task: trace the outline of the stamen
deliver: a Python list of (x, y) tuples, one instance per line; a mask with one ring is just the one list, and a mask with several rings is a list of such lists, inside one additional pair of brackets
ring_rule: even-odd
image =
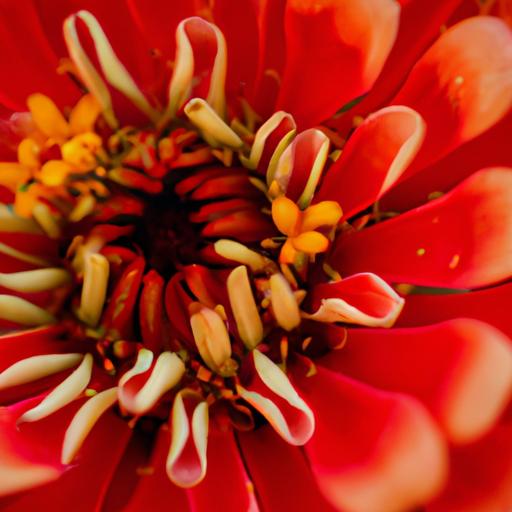
[(75, 171), (85, 171), (93, 169), (97, 164), (96, 156), (101, 148), (102, 146), (102, 140), (100, 136), (95, 133), (87, 132), (75, 136), (67, 142), (61, 146), (62, 157), (68, 164), (72, 165)]
[(66, 19), (64, 26), (66, 40), (71, 57), (79, 70), (84, 81), (91, 91), (102, 104), (102, 98), (95, 93), (98, 89), (97, 79), (102, 81), (96, 71), (95, 76), (90, 73), (91, 62), (81, 47), (76, 29), (76, 18), (80, 18), (86, 25), (93, 41), (101, 68), (108, 82), (116, 89), (125, 95), (132, 103), (149, 117), (155, 123), (160, 115), (151, 106), (146, 98), (124, 66), (116, 55), (97, 19), (89, 11), (81, 10), (76, 14)]
[(65, 118), (53, 101), (43, 94), (36, 93), (28, 97), (27, 104), (35, 124), (42, 133), (48, 137), (58, 140), (64, 140), (70, 135), (70, 128)]
[(271, 302), (271, 307), (277, 322), (283, 329), (290, 331), (297, 327), (301, 321), (299, 308), (297, 304), (295, 296), (286, 278), (282, 274), (278, 273), (271, 276), (270, 280)]
[(34, 255), (22, 252), (7, 245), (1, 242), (0, 243), (0, 253), (6, 255), (24, 262), (32, 264), (36, 266), (46, 267), (50, 265), (47, 261)]
[(52, 214), (48, 206), (44, 203), (38, 202), (34, 207), (32, 213), (33, 217), (39, 224), (50, 238), (55, 239), (59, 237), (61, 233), (60, 228), (55, 218)]
[(59, 268), (46, 268), (27, 271), (11, 273), (0, 273), (0, 286), (16, 291), (24, 293), (36, 293), (57, 288), (71, 282), (71, 275), (66, 270)]
[(39, 405), (27, 411), (19, 418), (18, 423), (31, 422), (39, 420), (46, 417), (67, 405), (81, 395), (89, 383), (91, 377), (92, 369), (93, 359), (91, 354), (86, 354), (78, 368), (45, 397)]
[(96, 205), (96, 201), (93, 195), (86, 195), (80, 197), (74, 209), (70, 213), (68, 217), (70, 222), (78, 222), (80, 221), (93, 212)]
[(72, 170), (71, 166), (67, 163), (61, 160), (50, 160), (43, 165), (39, 174), (40, 179), (43, 184), (51, 187), (56, 186), (62, 185), (65, 181), (67, 177)]
[(69, 123), (72, 133), (76, 135), (77, 134), (89, 132), (94, 132), (94, 126), (97, 119), (101, 112), (101, 106), (92, 94), (83, 95), (72, 110), (69, 117)]
[(0, 389), (3, 389), (28, 383), (60, 372), (68, 369), (78, 364), (83, 358), (82, 354), (73, 353), (67, 354), (51, 354), (35, 356), (18, 361), (0, 373)]
[(226, 146), (237, 150), (243, 146), (243, 142), (240, 138), (219, 116), (206, 101), (200, 98), (194, 98), (188, 102), (184, 109), (185, 113), (192, 123), (200, 129), (206, 141), (213, 147)]
[(217, 373), (227, 376), (233, 374), (234, 369), (232, 365), (231, 354), (231, 344), (228, 332), (225, 323), (219, 314), (214, 310), (204, 307), (200, 307), (199, 311), (192, 314), (190, 319), (190, 323), (196, 345), (202, 358), (208, 367)]
[(252, 291), (246, 267), (242, 265), (233, 270), (230, 274), (227, 280), (227, 287), (230, 303), (235, 319), (240, 337), (248, 349), (252, 350), (260, 343), (263, 338), (263, 326)]
[(38, 326), (52, 324), (57, 320), (53, 316), (45, 310), (20, 297), (8, 295), (0, 295), (0, 319), (7, 320), (21, 325), (30, 326)]
[(61, 458), (61, 463), (66, 465), (71, 463), (77, 453), (80, 449), (89, 433), (103, 413), (117, 401), (117, 388), (113, 387), (97, 394), (88, 400), (78, 411), (74, 416), (66, 431), (63, 443)]
[(284, 234), (291, 237), (298, 235), (300, 232), (302, 218), (302, 214), (295, 202), (284, 196), (276, 198), (272, 203), (272, 218), (277, 228)]
[[(9, 208), (4, 205), (0, 205), (0, 231), (3, 232), (24, 233), (37, 234), (41, 234), (42, 230), (33, 219), (20, 217), (13, 213)], [(1, 165), (0, 163), (0, 175), (1, 173)]]
[(222, 239), (215, 242), (214, 246), (216, 253), (225, 258), (248, 266), (254, 272), (258, 272), (266, 270), (271, 270), (275, 269), (275, 263), (271, 260), (256, 252), (248, 248), (241, 243), (226, 239)]
[(102, 313), (106, 297), (109, 274), (109, 262), (102, 254), (88, 254), (85, 258), (84, 280), (83, 283), (80, 307), (78, 313), (79, 318), (91, 327), (95, 327), (98, 323)]
[(111, 128), (116, 129), (119, 125), (117, 120), (113, 111), (111, 96), (109, 91), (104, 81), (96, 70), (80, 43), (75, 22), (75, 16), (70, 16), (64, 22), (63, 28), (65, 41), (71, 58), (78, 70), (81, 78), (101, 106), (104, 118)]
[(302, 231), (312, 231), (322, 226), (336, 226), (342, 216), (342, 210), (339, 204), (334, 201), (324, 201), (310, 206), (303, 212), (302, 227)]
[[(37, 143), (33, 139), (29, 138), (24, 138), (19, 144), (17, 150), (17, 154), (19, 163), (23, 166), (31, 168), (35, 168), (39, 167), (40, 163), (39, 156), (41, 149)], [(29, 177), (27, 174), (27, 179)]]
[(299, 251), (308, 254), (313, 255), (318, 253), (325, 252), (329, 246), (329, 240), (322, 234), (318, 232), (314, 231), (308, 231), (310, 232), (305, 232), (291, 239), (294, 248)]

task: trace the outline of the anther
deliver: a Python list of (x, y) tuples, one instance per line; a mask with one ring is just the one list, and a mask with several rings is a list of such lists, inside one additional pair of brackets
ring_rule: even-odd
[(285, 330), (290, 331), (297, 327), (301, 321), (300, 313), (295, 296), (288, 282), (282, 274), (277, 273), (271, 276), (270, 280), (271, 302), (272, 311), (278, 324)]
[(246, 267), (242, 265), (233, 270), (230, 274), (227, 281), (227, 287), (230, 303), (235, 319), (240, 337), (248, 349), (252, 350), (260, 343), (263, 338), (263, 326), (252, 291)]

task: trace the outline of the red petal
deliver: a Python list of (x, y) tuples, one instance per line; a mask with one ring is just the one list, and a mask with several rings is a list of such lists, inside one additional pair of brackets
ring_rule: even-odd
[(342, 322), (379, 327), (389, 327), (394, 323), (402, 308), (404, 301), (393, 289), (377, 276), (369, 273), (354, 274), (340, 281), (318, 285), (313, 288), (311, 294), (311, 309), (316, 310), (310, 319), (330, 322)]
[(257, 512), (256, 498), (252, 484), (248, 477), (234, 437), (232, 432), (222, 432), (215, 430), (209, 433), (207, 454), (208, 464), (208, 470), (205, 478), (201, 483), (187, 491), (191, 512), (211, 512), (213, 504), (222, 504), (222, 512), (233, 512), (246, 511)]
[(411, 509), (425, 502), (437, 493), (444, 481), (446, 473), (446, 455), (441, 436), (427, 413), (419, 403), (402, 395), (380, 392), (319, 367), (317, 374), (312, 377), (296, 375), (301, 390), (311, 404), (318, 422), (316, 433), (305, 448), (320, 486), (326, 496), (336, 507), (346, 510), (378, 510), (382, 512)]
[(490, 429), (507, 404), (512, 392), (512, 342), (500, 332), (489, 325), (475, 320), (459, 319), (422, 328), (404, 329), (395, 329), (387, 331), (349, 329), (347, 345), (341, 350), (332, 352), (318, 362), (333, 370), (381, 389), (413, 395), (424, 403), (440, 423), (449, 438), (455, 442), (470, 442)]
[[(117, 464), (131, 435), (131, 431), (124, 422), (111, 411), (102, 416), (81, 450), (78, 464), (70, 468), (54, 483), (16, 495), (5, 501), (10, 506), (5, 506), (0, 502), (1, 509), (16, 512), (41, 509), (42, 504), (47, 505), (51, 503), (54, 510), (63, 510), (77, 509), (77, 498), (82, 510), (93, 510), (100, 507)], [(17, 444), (18, 448), (26, 450), (25, 455), (30, 460), (44, 459), (56, 462), (59, 458), (64, 432), (76, 409), (81, 405), (79, 401), (40, 421), (30, 424), (25, 424), (16, 434), (17, 442), (23, 442), (24, 446)], [(86, 483), (87, 492), (84, 492), (84, 482)]]
[(227, 46), (228, 62), (226, 88), (226, 94), (234, 100), (251, 95), (254, 85), (256, 73), (256, 64), (258, 60), (258, 29), (256, 12), (258, 8), (257, 3), (250, 0), (239, 0), (235, 3), (231, 0), (216, 0), (213, 4), (212, 15), (215, 23), (225, 36)]
[(398, 28), (399, 8), (398, 3), (388, 0), (366, 0), (358, 2), (347, 0), (322, 0), (314, 3), (304, 0), (293, 0), (288, 2), (286, 9), (286, 63), (276, 109), (291, 112), (301, 127), (312, 125), (333, 114), (350, 100), (364, 93), (370, 88), (380, 72), (394, 42)]
[(427, 137), (413, 168), (417, 169), (439, 158), (462, 143), (479, 135), (501, 119), (507, 112), (512, 104), (512, 76), (509, 71), (512, 66), (512, 34), (506, 24), (497, 18), (489, 17), (476, 17), (463, 21), (446, 31), (418, 62), (411, 72), (405, 84), (394, 99), (392, 103), (410, 106), (422, 115), (427, 125)]
[(251, 210), (243, 210), (238, 212), (229, 214), (221, 218), (215, 220), (207, 224), (201, 233), (203, 237), (226, 238), (233, 238), (241, 242), (259, 242), (263, 239), (274, 236), (276, 232), (274, 225), (268, 219), (268, 217), (259, 212), (257, 214)]
[(441, 2), (430, 2), (426, 3), (422, 0), (401, 0), (402, 9), (400, 15), (400, 24), (396, 41), (377, 80), (371, 89), (358, 105), (352, 108), (345, 114), (335, 119), (329, 120), (329, 126), (334, 127), (343, 134), (347, 133), (353, 126), (353, 120), (356, 115), (364, 116), (378, 109), (388, 101), (397, 91), (408, 73), (421, 55), (440, 34), (440, 29), (461, 0), (445, 0)]
[(180, 342), (186, 344), (187, 348), (197, 351), (190, 326), (190, 317), (188, 307), (192, 302), (192, 299), (184, 289), (182, 285), (183, 276), (179, 273), (172, 277), (168, 283), (165, 292), (165, 308), (171, 327), (176, 331), (173, 334), (179, 338)]
[(339, 203), (346, 218), (362, 210), (380, 198), (400, 177), (421, 147), (425, 132), (425, 123), (416, 112), (406, 107), (395, 106), (385, 108), (369, 116), (356, 130), (349, 140), (340, 157), (329, 170), (320, 188), (317, 200), (334, 200)]
[(512, 503), (512, 424), (508, 422), (498, 426), (482, 440), (467, 447), (454, 448), (451, 453), (450, 479), (447, 486), (439, 498), (425, 509), (429, 512), (451, 512), (455, 511), (474, 512), (495, 512), (509, 510)]
[[(0, 444), (2, 448), (0, 471), (2, 476), (0, 490), (2, 496), (32, 488), (58, 479), (65, 469), (59, 462), (59, 441), (53, 429), (53, 435), (47, 438), (45, 444), (40, 444), (41, 440), (34, 431), (33, 425), (27, 425), (28, 428), (18, 429), (16, 424), (17, 420), (24, 412), (32, 407), (38, 400), (31, 399), (12, 407), (0, 408)], [(60, 427), (61, 441), (64, 430)], [(53, 416), (49, 421), (56, 420)]]
[(512, 282), (503, 285), (484, 290), (469, 293), (437, 295), (410, 295), (406, 297), (405, 306), (397, 322), (397, 326), (413, 326), (424, 325), (464, 316), (477, 319), (488, 323), (501, 330), (510, 337), (512, 337), (512, 324), (510, 320), (510, 305), (512, 301)]
[(161, 55), (162, 61), (174, 58), (175, 46), (175, 39), (174, 35), (179, 22), (196, 14), (195, 2), (181, 1), (169, 3), (158, 0), (127, 0), (127, 6), (139, 30), (145, 37), (151, 48), (156, 50)]
[(461, 181), (481, 168), (493, 166), (503, 166), (512, 167), (512, 154), (508, 145), (512, 128), (512, 115), (508, 114), (504, 119), (478, 137), (464, 144), (439, 161), (406, 179), (390, 190), (380, 201), (380, 206), (383, 211), (405, 211), (425, 203), (433, 192), (447, 192)]
[(297, 446), (305, 444), (312, 437), (315, 427), (315, 419), (309, 407), (297, 393), (287, 376), (279, 367), (266, 356), (256, 349), (251, 352), (251, 357), (247, 360), (247, 364), (252, 366), (250, 380), (246, 385), (244, 381), (242, 386), (237, 386), (238, 393), (244, 400), (248, 402), (263, 415), (281, 437), (289, 443)]
[(259, 47), (256, 85), (254, 91), (254, 97), (251, 103), (264, 120), (269, 117), (275, 109), (274, 108), (279, 91), (280, 80), (285, 62), (285, 38), (284, 21), (286, 0), (260, 0), (258, 20), (259, 30)]
[(474, 174), (451, 192), (443, 197), (412, 211), (358, 232), (350, 233), (338, 241), (330, 263), (346, 274), (369, 271), (377, 274), (389, 282), (402, 282), (443, 287), (474, 288), (503, 280), (512, 275), (512, 236), (512, 174), (509, 169), (486, 169)]
[(146, 510), (154, 512), (168, 512), (172, 503), (172, 508), (177, 511), (187, 512), (189, 509), (185, 492), (172, 483), (168, 478), (165, 469), (165, 465), (170, 443), (170, 437), (168, 428), (164, 425), (155, 436), (156, 438), (155, 444), (152, 449), (151, 459), (147, 467), (138, 468), (141, 474), (139, 481), (124, 512), (139, 512), (142, 510)]
[[(4, 4), (0, 7), (0, 17), (2, 21), (0, 28), (0, 44), (2, 48), (0, 59), (0, 80), (2, 84), (0, 90), (0, 101), (8, 107), (16, 111), (26, 111), (26, 99), (32, 92), (39, 92), (50, 96), (62, 106), (74, 104), (79, 95), (79, 90), (70, 80), (57, 74), (58, 59), (47, 40), (33, 2), (24, 0), (10, 5)], [(23, 26), (23, 37), (20, 37), (20, 30)]]
[(276, 169), (275, 178), (288, 198), (299, 202), (299, 206), (303, 207), (309, 205), (322, 171), (329, 147), (329, 140), (322, 131), (313, 128), (304, 131), (299, 134), (282, 154)]
[(117, 339), (129, 339), (133, 337), (133, 316), (135, 304), (138, 296), (145, 264), (144, 257), (138, 257), (131, 263), (127, 267), (119, 279), (111, 295), (110, 301), (102, 319), (102, 326)]
[(243, 456), (250, 474), (253, 479), (259, 501), (264, 510), (277, 510), (288, 511), (313, 510), (317, 512), (330, 512), (335, 510), (325, 499), (321, 493), (311, 471), (307, 460), (301, 451), (285, 442), (269, 427), (262, 427), (253, 432), (237, 434)]
[(143, 283), (143, 289), (141, 293), (139, 309), (139, 322), (141, 334), (145, 346), (153, 352), (158, 353), (163, 347), (164, 336), (163, 325), (163, 299), (164, 279), (155, 270), (151, 270), (144, 276)]

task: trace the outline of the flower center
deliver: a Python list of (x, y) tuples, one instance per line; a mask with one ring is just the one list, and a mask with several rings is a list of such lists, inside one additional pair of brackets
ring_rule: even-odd
[[(333, 337), (324, 324), (340, 322), (391, 326), (404, 301), (378, 277), (364, 273), (342, 280), (323, 260), (340, 227), (343, 211), (334, 201), (312, 201), (323, 170), (340, 154), (331, 150), (328, 136), (314, 128), (297, 135), (293, 116), (279, 111), (263, 123), (244, 101), (239, 116), (226, 114), (224, 83), (226, 53), (223, 36), (215, 26), (197, 18), (181, 22), (177, 32), (178, 53), (169, 90), (169, 105), (160, 113), (151, 106), (117, 59), (96, 20), (87, 12), (78, 13), (98, 47), (98, 59), (108, 83), (128, 97), (151, 121), (146, 130), (121, 125), (114, 112), (108, 87), (81, 47), (72, 17), (66, 21), (65, 32), (72, 59), (88, 93), (65, 116), (50, 98), (37, 93), (28, 98), (29, 114), (18, 149), (18, 159), (0, 181), (12, 197), (12, 207), (1, 212), (6, 225), (31, 235), (52, 257), (36, 257), (13, 246), (0, 247), (0, 251), (33, 267), (0, 280), (12, 293), (3, 295), (4, 318), (12, 323), (33, 326), (61, 322), (72, 347), (72, 354), (48, 354), (27, 359), (0, 373), (0, 382), (26, 382), (79, 366), (37, 406), (22, 415), (21, 422), (37, 421), (82, 396), (89, 398), (68, 428), (61, 460), (70, 463), (100, 413), (117, 402), (120, 414), (135, 424), (142, 416), (170, 422), (172, 438), (167, 464), (169, 478), (183, 487), (193, 485), (204, 477), (209, 414), (215, 422), (241, 429), (253, 429), (262, 416), (288, 443), (304, 445), (314, 432), (314, 415), (290, 383), (291, 368), (315, 375), (314, 358), (344, 344), (343, 327)], [(216, 57), (210, 66), (207, 98), (195, 97), (193, 41), (196, 29), (216, 47)], [(374, 297), (374, 308), (363, 309), (360, 290)], [(26, 294), (45, 292), (42, 300)]]

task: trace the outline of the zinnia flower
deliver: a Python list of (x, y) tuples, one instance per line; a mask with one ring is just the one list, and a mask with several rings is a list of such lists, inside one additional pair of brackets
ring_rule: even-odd
[(17, 0), (0, 6), (2, 138), (0, 233), (0, 486), (2, 510), (118, 510), (235, 511), (341, 510), (350, 512), (435, 511), (504, 511), (512, 507), (512, 357), (510, 312), (512, 287), (512, 159), (509, 144), (512, 96), (512, 39), (508, 2), (393, 0), (235, 0), (195, 1), (123, 0), (95, 2)]

